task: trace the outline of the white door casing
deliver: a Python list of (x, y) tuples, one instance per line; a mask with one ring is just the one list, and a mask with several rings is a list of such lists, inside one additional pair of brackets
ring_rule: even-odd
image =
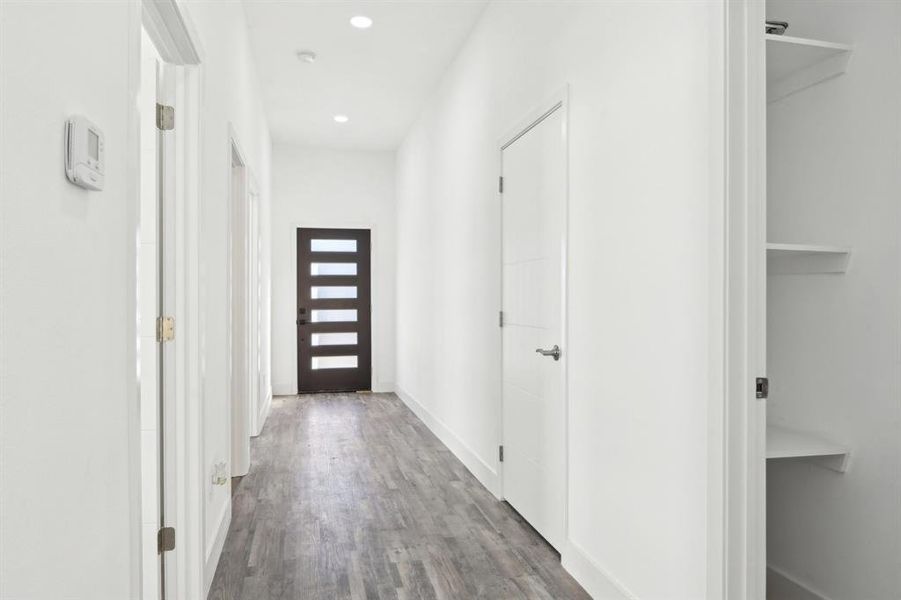
[[(502, 401), (503, 454), (502, 473), (504, 498), (554, 547), (562, 549), (565, 536), (566, 472), (565, 317), (566, 203), (567, 199), (565, 107), (559, 101), (553, 108), (509, 138), (501, 151), (502, 175), (502, 320)], [(536, 350), (551, 350), (555, 345), (561, 348), (558, 361)]]

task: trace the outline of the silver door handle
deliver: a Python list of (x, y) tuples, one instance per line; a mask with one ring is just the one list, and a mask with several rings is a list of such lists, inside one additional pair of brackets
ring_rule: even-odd
[(546, 350), (541, 348), (536, 349), (535, 351), (540, 354), (544, 356), (552, 356), (555, 361), (559, 361), (561, 354), (561, 350), (558, 345), (555, 344), (550, 350)]

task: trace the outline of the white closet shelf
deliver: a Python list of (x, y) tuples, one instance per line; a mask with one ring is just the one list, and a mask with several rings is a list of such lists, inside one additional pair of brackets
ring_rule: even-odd
[(820, 466), (839, 472), (845, 472), (850, 458), (850, 451), (847, 447), (821, 438), (816, 435), (770, 424), (767, 428), (766, 443), (766, 456), (768, 460), (778, 459), (799, 458), (808, 459)]
[(852, 45), (781, 35), (766, 34), (767, 102), (773, 102), (827, 80), (838, 76), (845, 72), (853, 49)]
[(846, 272), (850, 258), (851, 248), (842, 246), (801, 244), (767, 243), (767, 261), (768, 273), (773, 274), (842, 273)]

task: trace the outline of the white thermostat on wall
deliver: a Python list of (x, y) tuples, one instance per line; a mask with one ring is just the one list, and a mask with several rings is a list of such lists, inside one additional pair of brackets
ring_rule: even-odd
[(102, 190), (104, 185), (104, 137), (102, 131), (95, 125), (83, 117), (75, 115), (66, 121), (65, 136), (65, 168), (67, 178), (74, 184), (90, 190)]

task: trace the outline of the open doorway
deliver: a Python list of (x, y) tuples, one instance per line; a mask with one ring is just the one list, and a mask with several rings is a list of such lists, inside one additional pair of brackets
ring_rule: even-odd
[(249, 473), (250, 461), (251, 409), (253, 393), (251, 331), (252, 295), (251, 249), (254, 245), (252, 241), (251, 215), (249, 185), (249, 174), (246, 161), (235, 136), (230, 137), (230, 187), (229, 261), (230, 273), (229, 321), (231, 420), (231, 477), (239, 477)]

